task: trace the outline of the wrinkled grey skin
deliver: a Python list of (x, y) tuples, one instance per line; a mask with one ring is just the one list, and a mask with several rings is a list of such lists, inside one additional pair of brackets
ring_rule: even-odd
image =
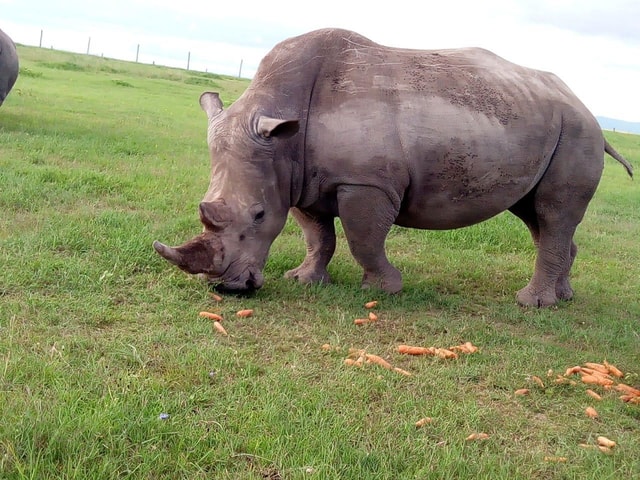
[(601, 178), (605, 150), (619, 160), (632, 175), (631, 166), (607, 144), (594, 117), (561, 80), (552, 74), (520, 67), (482, 49), (423, 51), (383, 47), (351, 31), (324, 29), (280, 42), (263, 60), (248, 90), (225, 111), (216, 93), (204, 93), (200, 102), (209, 119), (208, 136), (212, 170), (209, 188), (199, 208), (204, 232), (178, 248), (154, 242), (157, 253), (189, 273), (201, 273), (228, 290), (251, 290), (263, 285), (262, 271), (271, 244), (283, 228), (289, 210), (302, 227), (308, 252), (302, 264), (285, 275), (304, 283), (330, 281), (327, 266), (335, 250), (334, 217), (341, 219), (351, 252), (364, 271), (362, 287), (377, 286), (388, 292), (398, 292), (402, 285), (400, 272), (389, 263), (383, 245), (392, 225), (424, 229), (451, 229), (472, 225), (509, 210), (523, 220), (531, 232), (538, 254), (531, 282), (516, 294), (519, 304), (542, 307), (573, 296), (568, 277), (577, 249), (572, 239)]
[(14, 85), (18, 76), (19, 70), (19, 64), (18, 57), (15, 45), (11, 38), (4, 32), (0, 29), (0, 106), (1, 106)]

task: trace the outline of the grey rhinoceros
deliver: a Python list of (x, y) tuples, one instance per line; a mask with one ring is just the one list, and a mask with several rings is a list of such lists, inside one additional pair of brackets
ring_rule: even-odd
[(1, 106), (14, 85), (18, 76), (19, 70), (19, 62), (16, 47), (12, 40), (4, 31), (0, 30), (0, 106)]
[(226, 111), (217, 93), (203, 93), (199, 101), (208, 117), (208, 141), (211, 158), (211, 180), (198, 212), (204, 231), (180, 247), (171, 247), (154, 241), (155, 250), (171, 263), (192, 274), (202, 274), (225, 290), (255, 290), (263, 285), (262, 271), (271, 245), (284, 226), (289, 211), (304, 231), (307, 253), (301, 265), (285, 274), (302, 282), (329, 282), (327, 267), (337, 245), (333, 219), (340, 217), (352, 255), (364, 270), (362, 286), (377, 286), (388, 292), (398, 292), (402, 285), (400, 272), (390, 264), (385, 253), (385, 239), (392, 225), (423, 229), (453, 229), (478, 223), (507, 210), (521, 218), (530, 230), (537, 252), (535, 271), (528, 285), (516, 294), (519, 304), (542, 307), (573, 296), (568, 276), (577, 250), (572, 237), (601, 178), (605, 151), (621, 162), (632, 176), (632, 166), (607, 143), (594, 117), (563, 82), (552, 74), (521, 67), (479, 48), (422, 51), (384, 47), (354, 32), (337, 29), (323, 29), (279, 42), (261, 62), (252, 84)]

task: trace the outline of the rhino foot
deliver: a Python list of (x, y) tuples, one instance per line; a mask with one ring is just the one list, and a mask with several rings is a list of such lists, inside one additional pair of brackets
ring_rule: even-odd
[(561, 300), (565, 300), (565, 301), (573, 299), (574, 292), (569, 283), (568, 279), (564, 281), (558, 281), (556, 285), (556, 296)]
[(395, 268), (389, 265), (390, 268), (383, 273), (377, 273), (365, 272), (363, 276), (362, 285), (362, 289), (376, 288), (380, 289), (387, 293), (394, 294), (400, 292), (402, 288), (402, 277), (400, 272)]
[(303, 264), (297, 268), (287, 271), (284, 275), (285, 278), (290, 279), (294, 279), (303, 284), (320, 283), (330, 283), (331, 281), (329, 274), (325, 269), (313, 269)]

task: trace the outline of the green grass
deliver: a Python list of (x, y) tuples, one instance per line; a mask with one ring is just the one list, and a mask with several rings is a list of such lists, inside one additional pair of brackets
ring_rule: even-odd
[[(626, 383), (640, 386), (640, 190), (615, 161), (607, 159), (603, 180), (576, 237), (580, 250), (573, 272), (576, 300), (545, 311), (517, 308), (513, 294), (528, 281), (535, 255), (526, 227), (509, 213), (468, 229), (442, 233), (394, 228), (387, 242), (390, 259), (403, 271), (405, 286), (402, 294), (391, 296), (359, 290), (360, 270), (350, 256), (340, 227), (338, 252), (330, 267), (334, 285), (304, 287), (282, 279), (282, 273), (300, 263), (305, 251), (300, 230), (290, 221), (272, 247), (264, 288), (251, 298), (227, 297), (217, 306), (202, 282), (171, 267), (150, 248), (153, 239), (179, 244), (200, 230), (196, 208), (208, 185), (209, 161), (206, 149), (206, 118), (196, 102), (203, 89), (219, 90), (227, 106), (247, 87), (247, 80), (20, 46), (21, 75), (0, 114), (0, 479), (461, 479), (612, 479), (640, 477), (640, 406), (625, 404), (611, 391), (597, 404), (584, 394), (585, 386), (556, 385), (546, 377), (548, 369), (561, 374), (568, 366), (607, 359), (627, 373)], [(482, 351), (450, 361), (402, 356), (395, 352), (399, 343), (444, 347), (471, 340)], [(351, 347), (375, 353), (413, 374), (410, 378), (370, 365), (360, 369), (342, 364)], [(610, 142), (638, 168), (640, 161), (640, 136), (606, 133)], [(578, 447), (579, 443), (593, 443), (599, 434), (619, 442), (611, 456)], [(224, 313), (229, 337), (220, 336), (198, 312), (205, 309)], [(355, 328), (352, 319), (365, 315), (364, 302), (379, 299), (377, 324)], [(485, 442), (465, 442), (465, 437), (476, 430), (491, 434)], [(254, 318), (238, 319), (232, 314), (241, 308), (255, 308)], [(435, 418), (432, 424), (417, 430), (413, 423), (425, 415)], [(583, 412), (586, 406), (595, 405), (601, 417), (591, 421)], [(515, 398), (513, 391), (528, 386), (532, 395)], [(536, 388), (530, 376), (541, 376), (548, 388)], [(545, 461), (546, 455), (568, 457), (562, 464)]]

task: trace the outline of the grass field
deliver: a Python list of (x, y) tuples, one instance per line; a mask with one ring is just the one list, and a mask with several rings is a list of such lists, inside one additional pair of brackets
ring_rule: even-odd
[[(304, 287), (281, 278), (305, 256), (301, 232), (291, 221), (272, 247), (263, 289), (249, 299), (227, 296), (217, 304), (204, 283), (171, 267), (150, 247), (154, 238), (176, 245), (200, 231), (196, 207), (208, 187), (209, 161), (206, 146), (206, 117), (197, 104), (203, 90), (218, 90), (229, 105), (249, 83), (245, 80), (20, 46), (21, 76), (0, 112), (0, 475), (2, 479), (559, 479), (640, 479), (640, 406), (622, 402), (617, 391), (591, 387), (604, 397), (599, 402), (586, 395), (587, 385), (554, 382), (568, 367), (607, 360), (625, 372), (624, 383), (640, 388), (640, 189), (617, 162), (607, 158), (603, 180), (576, 237), (580, 250), (573, 271), (574, 300), (549, 310), (517, 308), (513, 295), (531, 276), (534, 252), (526, 227), (508, 213), (471, 228), (437, 233), (394, 228), (387, 242), (389, 257), (404, 272), (404, 293), (391, 296), (359, 290), (361, 272), (349, 254), (340, 228), (338, 250), (330, 268), (333, 285)], [(400, 355), (397, 344), (446, 347), (471, 340), (481, 351), (450, 360)], [(343, 365), (350, 348), (365, 349), (412, 373), (409, 377), (366, 363), (362, 368)], [(606, 133), (611, 143), (636, 166), (640, 167), (640, 136)], [(198, 311), (221, 312), (229, 335), (221, 337)], [(376, 298), (377, 323), (358, 327), (352, 321), (367, 314), (363, 303)], [(609, 454), (579, 444), (594, 444), (600, 434), (618, 442)], [(254, 317), (239, 319), (233, 313), (242, 308), (254, 308)], [(472, 432), (487, 432), (487, 441), (465, 441)], [(432, 423), (416, 429), (416, 420), (432, 416)], [(589, 405), (599, 412), (595, 420), (584, 414)], [(519, 388), (530, 388), (529, 396), (513, 395)]]

